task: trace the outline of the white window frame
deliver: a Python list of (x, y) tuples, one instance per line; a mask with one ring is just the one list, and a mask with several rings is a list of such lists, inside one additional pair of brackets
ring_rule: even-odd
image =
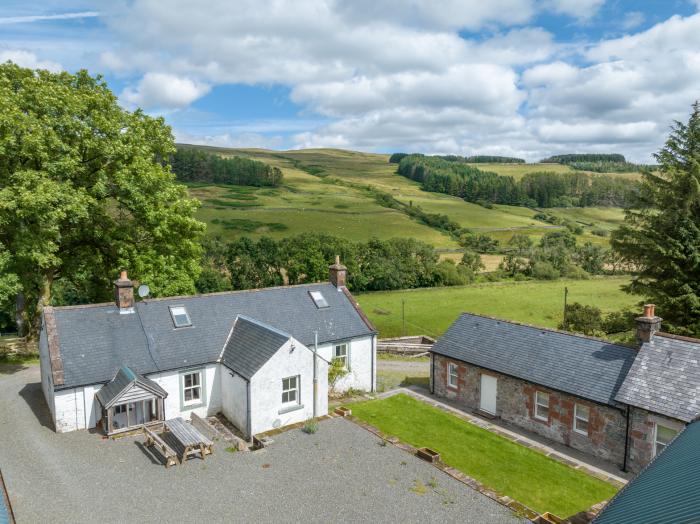
[[(194, 371), (189, 371), (182, 374), (182, 401), (184, 406), (188, 406), (196, 404), (201, 404), (203, 401), (203, 370), (192, 370)], [(197, 384), (193, 384), (189, 386), (186, 385), (186, 381), (188, 376), (197, 376)], [(186, 391), (198, 391), (198, 395), (195, 399), (194, 394), (190, 400), (186, 399)]]
[[(282, 379), (282, 405), (287, 406), (298, 405), (300, 402), (300, 378), (299, 374), (294, 376), (286, 377)], [(295, 392), (295, 397), (293, 400), (289, 400), (289, 393)], [(289, 387), (285, 390), (285, 381), (289, 381)], [(294, 382), (294, 387), (291, 387), (291, 383), (292, 379)], [(284, 400), (286, 393), (287, 395), (288, 401)]]
[[(541, 421), (549, 421), (549, 393), (537, 390), (535, 393), (534, 418)], [(538, 407), (542, 407), (546, 408), (547, 412), (547, 416), (545, 417), (540, 416), (538, 411)], [(546, 396), (546, 404), (540, 402), (540, 396), (542, 395)]]
[[(654, 423), (654, 434), (653, 451), (653, 455), (655, 456), (662, 452), (679, 432), (673, 428), (658, 423)], [(658, 432), (659, 426), (674, 433), (673, 437), (666, 442), (660, 442), (658, 438)], [(661, 445), (661, 449), (659, 449), (659, 445)]]
[[(458, 364), (450, 362), (448, 365), (448, 386), (452, 388), (458, 388)], [(454, 379), (454, 384), (453, 381), (453, 377)]]
[[(574, 410), (574, 421), (573, 428), (575, 432), (584, 435), (588, 436), (588, 430), (590, 422), (590, 407), (583, 405), (584, 404), (575, 403)], [(586, 426), (585, 430), (578, 428), (578, 420), (585, 422)], [(585, 409), (586, 412), (585, 417), (581, 416), (579, 410), (581, 408)]]
[[(346, 342), (342, 343), (333, 345), (333, 357), (331, 361), (342, 360), (344, 364), (343, 369), (350, 370), (350, 344)], [(339, 355), (338, 352), (338, 348), (344, 348), (344, 353)]]

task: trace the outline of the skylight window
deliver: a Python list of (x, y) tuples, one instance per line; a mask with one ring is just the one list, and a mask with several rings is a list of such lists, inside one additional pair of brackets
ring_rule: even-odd
[(178, 328), (190, 326), (192, 325), (191, 321), (187, 312), (184, 306), (171, 306), (170, 309), (171, 316), (175, 327)]
[(309, 293), (315, 304), (317, 308), (321, 309), (330, 307), (322, 293), (319, 291), (310, 291)]

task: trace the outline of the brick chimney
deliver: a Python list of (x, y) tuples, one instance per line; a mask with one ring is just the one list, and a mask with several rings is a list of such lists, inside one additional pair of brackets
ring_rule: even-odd
[(661, 324), (662, 318), (655, 315), (655, 304), (646, 304), (644, 307), (644, 311), (643, 315), (635, 319), (636, 325), (636, 336), (637, 344), (641, 347), (643, 343), (651, 342), (655, 334), (661, 330)]
[(128, 278), (126, 270), (121, 270), (119, 279), (114, 281), (115, 299), (116, 304), (119, 309), (120, 314), (132, 313), (134, 304), (134, 283)]
[(335, 263), (329, 266), (330, 282), (337, 288), (346, 287), (347, 269), (340, 261), (340, 257), (336, 254)]

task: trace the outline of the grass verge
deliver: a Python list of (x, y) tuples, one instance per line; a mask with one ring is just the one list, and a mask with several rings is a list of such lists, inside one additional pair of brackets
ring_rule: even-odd
[(353, 415), (388, 434), (393, 435), (415, 447), (429, 447), (440, 453), (442, 461), (474, 478), (483, 484), (522, 503), (540, 513), (548, 511), (563, 517), (570, 516), (614, 495), (617, 490), (614, 486), (567, 466), (530, 449), (526, 448), (403, 394), (399, 394), (386, 399), (361, 402), (352, 405)]

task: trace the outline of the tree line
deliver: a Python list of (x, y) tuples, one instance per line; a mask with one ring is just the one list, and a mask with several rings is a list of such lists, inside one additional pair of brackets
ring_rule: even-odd
[[(508, 164), (515, 163), (525, 163), (525, 159), (504, 156), (488, 155), (461, 156), (457, 155), (435, 155), (435, 158), (439, 158), (451, 162), (474, 163), (504, 163)], [(399, 163), (404, 158), (412, 155), (408, 153), (393, 153), (389, 159), (389, 163)], [(423, 156), (423, 155), (415, 153), (414, 156)]]
[(256, 241), (244, 236), (228, 243), (216, 238), (206, 238), (201, 274), (196, 284), (197, 291), (201, 293), (259, 288), (286, 284), (293, 285), (328, 280), (328, 268), (337, 254), (348, 268), (348, 287), (354, 291), (377, 291), (439, 286), (462, 285), (473, 281), (480, 266), (480, 260), (456, 264), (451, 261), (439, 261), (439, 255), (432, 246), (412, 238), (397, 238), (386, 240), (372, 239), (366, 242), (350, 242), (343, 238), (325, 234), (306, 233), (278, 240), (263, 237)]
[(199, 149), (187, 147), (179, 147), (168, 159), (171, 168), (179, 181), (188, 182), (197, 182), (254, 186), (281, 186), (283, 179), (281, 169), (259, 161), (236, 156), (232, 157), (223, 157)]
[(614, 177), (581, 173), (555, 173), (539, 172), (527, 174), (517, 182), (513, 177), (500, 175), (471, 166), (447, 161), (441, 158), (418, 155), (408, 155), (400, 161), (397, 170), (398, 174), (419, 182), (424, 190), (448, 194), (458, 196), (468, 202), (543, 207), (623, 206), (632, 199), (637, 189), (637, 182)]
[(622, 154), (565, 154), (552, 156), (542, 160), (543, 163), (557, 163), (569, 166), (576, 170), (603, 173), (643, 172), (654, 169), (658, 166), (629, 163)]

